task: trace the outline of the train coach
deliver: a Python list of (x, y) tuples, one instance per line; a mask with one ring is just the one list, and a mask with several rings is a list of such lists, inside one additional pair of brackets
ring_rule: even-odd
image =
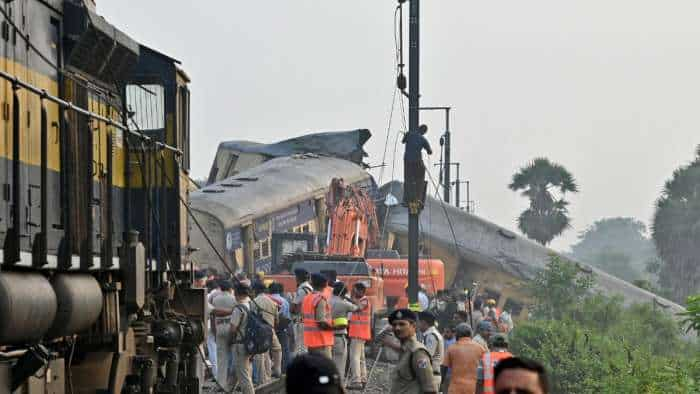
[[(427, 197), (420, 219), (422, 253), (440, 259), (445, 262), (445, 280), (447, 286), (458, 288), (472, 288), (475, 282), (479, 284), (479, 292), (497, 301), (498, 309), (510, 311), (514, 316), (526, 317), (531, 299), (527, 283), (544, 269), (551, 256), (558, 253), (475, 215), (463, 211), (432, 197)], [(685, 309), (681, 306), (588, 265), (565, 258), (567, 262), (576, 266), (581, 272), (595, 276), (596, 283), (595, 290), (609, 296), (621, 296), (626, 306), (635, 303), (648, 303), (660, 311), (677, 318), (677, 314)], [(384, 205), (379, 208), (385, 231), (387, 246), (405, 253), (407, 249), (407, 236), (408, 232), (407, 209), (399, 205)], [(380, 192), (385, 201), (401, 201), (404, 185), (400, 182), (393, 181), (382, 186)]]
[[(299, 234), (295, 249), (287, 252), (317, 250), (325, 242), (327, 227), (326, 198), (331, 182), (334, 178), (342, 178), (347, 185), (355, 185), (374, 193), (376, 185), (368, 172), (360, 165), (344, 159), (309, 153), (304, 153), (270, 159), (258, 165), (208, 185), (200, 190), (191, 193), (191, 204), (197, 223), (191, 227), (192, 260), (197, 265), (222, 271), (226, 265), (234, 271), (242, 270), (250, 274), (261, 271), (268, 272), (272, 269), (273, 255), (277, 253), (276, 235), (294, 233)], [(201, 225), (203, 233), (196, 225)]]

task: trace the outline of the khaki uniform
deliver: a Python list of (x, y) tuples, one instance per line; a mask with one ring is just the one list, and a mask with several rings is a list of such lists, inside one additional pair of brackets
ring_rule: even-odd
[(426, 347), (431, 357), (434, 377), (437, 387), (440, 387), (441, 381), (441, 369), (440, 371), (444, 356), (444, 340), (442, 336), (439, 332), (436, 327), (432, 326), (423, 333), (423, 343)]
[[(303, 324), (300, 318), (297, 318), (293, 325), (293, 330), (294, 348), (292, 353), (297, 354), (305, 352), (303, 332)], [(313, 289), (308, 281), (305, 281), (298, 285), (292, 304), (297, 305), (300, 311), (301, 306), (306, 295), (312, 293)]]
[(402, 353), (392, 373), (392, 381), (391, 394), (422, 394), (426, 392), (438, 392), (438, 388), (435, 384), (431, 359), (427, 349), (414, 336), (407, 340), (402, 345)]
[(252, 381), (252, 375), (251, 358), (245, 349), (245, 345), (241, 343), (244, 338), (247, 321), (247, 315), (251, 303), (249, 299), (235, 307), (231, 317), (231, 325), (237, 327), (233, 336), (235, 361), (234, 368), (239, 387), (243, 394), (254, 394), (254, 387)]
[[(271, 381), (273, 373), (277, 376), (281, 376), (281, 366), (282, 350), (281, 345), (274, 331), (273, 332), (272, 340), (270, 352), (253, 356), (257, 371), (261, 371), (261, 384), (265, 384)], [(278, 308), (276, 303), (263, 294), (259, 294), (251, 303), (251, 309), (259, 314), (264, 321), (274, 329), (277, 325), (278, 315)]]
[[(348, 381), (351, 386), (361, 385), (365, 385), (368, 379), (365, 355), (365, 345), (366, 341), (362, 339), (354, 337), (350, 339), (349, 362), (349, 376)], [(365, 298), (364, 301), (360, 301), (358, 309), (363, 310), (370, 307), (369, 300)]]
[[(233, 383), (233, 380), (228, 367), (233, 364), (233, 351), (230, 325), (231, 319), (231, 315), (214, 318), (214, 326), (211, 330), (215, 331), (216, 345), (216, 353), (217, 367), (216, 379), (221, 386), (228, 390)], [(234, 308), (236, 304), (236, 300), (232, 294), (223, 292), (212, 298), (212, 306), (216, 309), (223, 309), (230, 310)]]
[[(341, 376), (341, 384), (344, 379), (346, 369), (348, 345), (348, 333), (347, 326), (343, 328), (334, 330), (334, 345), (332, 350), (333, 360), (336, 365)], [(341, 297), (333, 295), (330, 301), (332, 317), (334, 321), (339, 318), (348, 318), (348, 314), (358, 309), (357, 306), (345, 299)]]

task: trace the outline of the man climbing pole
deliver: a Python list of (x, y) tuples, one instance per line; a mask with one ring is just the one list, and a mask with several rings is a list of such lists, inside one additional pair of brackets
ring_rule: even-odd
[(425, 166), (422, 157), (422, 152), (424, 149), (429, 156), (433, 153), (429, 143), (425, 137), (428, 129), (426, 125), (422, 125), (418, 128), (418, 132), (409, 132), (403, 135), (402, 143), (406, 144), (404, 156), (404, 167), (405, 179), (407, 180), (404, 195), (404, 205), (408, 205), (409, 202), (413, 201), (424, 202), (427, 183), (425, 180)]

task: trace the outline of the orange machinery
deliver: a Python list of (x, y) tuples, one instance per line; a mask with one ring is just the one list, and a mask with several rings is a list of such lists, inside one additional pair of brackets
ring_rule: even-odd
[[(406, 291), (406, 287), (408, 283), (408, 260), (404, 258), (372, 258), (367, 260), (367, 263), (378, 273), (376, 274), (384, 279), (384, 294), (387, 298), (387, 304), (402, 307), (407, 305)], [(435, 259), (419, 259), (419, 282), (424, 288), (428, 295), (435, 295), (437, 291), (445, 288), (445, 279), (444, 264), (441, 260)]]
[(365, 256), (366, 249), (373, 247), (377, 240), (378, 230), (378, 223), (376, 215), (376, 207), (371, 197), (361, 188), (351, 185), (345, 185), (343, 179), (333, 178), (326, 200), (328, 219), (328, 224), (325, 254), (361, 257)]
[[(378, 223), (374, 201), (364, 189), (351, 185), (346, 185), (341, 178), (333, 178), (326, 199), (328, 222), (326, 245), (324, 254), (305, 254), (288, 256), (284, 264), (273, 264), (282, 270), (265, 278), (284, 284), (285, 292), (294, 292), (296, 288), (295, 278), (292, 273), (295, 268), (303, 268), (312, 273), (336, 272), (337, 279), (345, 283), (349, 289), (357, 282), (364, 282), (368, 287), (367, 295), (376, 313), (383, 313), (388, 305), (406, 305), (405, 289), (408, 275), (408, 260), (399, 258), (370, 258), (365, 261), (366, 252), (377, 244), (378, 232)], [(432, 259), (420, 259), (419, 264), (419, 281), (429, 294), (434, 294), (439, 290), (444, 289), (444, 266), (442, 260)]]

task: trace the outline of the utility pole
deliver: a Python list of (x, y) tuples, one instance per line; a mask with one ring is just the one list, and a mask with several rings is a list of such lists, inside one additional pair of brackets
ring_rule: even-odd
[(471, 206), (472, 202), (470, 198), (470, 181), (467, 181), (466, 183), (467, 201), (467, 213), (471, 213), (472, 211)]
[(460, 191), (461, 184), (460, 173), (460, 163), (455, 163), (457, 168), (456, 173), (456, 179), (454, 183), (455, 187), (455, 204), (457, 208), (461, 208)]
[[(445, 111), (445, 130), (440, 142), (444, 153), (444, 159), (440, 163), (442, 168), (440, 181), (441, 181), (443, 188), (443, 200), (449, 204), (451, 192), (451, 162), (451, 143), (450, 120), (450, 113), (451, 107), (447, 106), (433, 106), (429, 107), (420, 107), (419, 110), (426, 110), (430, 111), (435, 110)], [(442, 176), (443, 172), (445, 176)]]
[[(419, 67), (420, 63), (419, 40), (420, 27), (419, 22), (420, 0), (410, 0), (409, 25), (409, 132), (418, 133), (419, 123)], [(419, 253), (419, 217), (422, 206), (418, 201), (409, 202), (409, 262), (408, 266), (409, 274), (409, 304), (414, 305), (418, 303), (418, 275), (419, 267), (418, 263)], [(417, 185), (417, 187), (422, 187), (422, 185)], [(411, 180), (415, 182), (418, 180)]]
[[(423, 194), (418, 190), (424, 190), (424, 179), (417, 179), (415, 172), (409, 173), (404, 172), (404, 199), (408, 206), (408, 222), (409, 226), (408, 243), (408, 291), (409, 307), (415, 306), (418, 302), (418, 275), (419, 239), (418, 235), (419, 229), (419, 216), (423, 206), (419, 196)], [(420, 61), (419, 40), (419, 10), (420, 0), (410, 0), (409, 25), (409, 123), (409, 133), (419, 133), (419, 65)], [(406, 193), (409, 189), (411, 192), (406, 199)], [(407, 0), (399, 0), (400, 5)]]

